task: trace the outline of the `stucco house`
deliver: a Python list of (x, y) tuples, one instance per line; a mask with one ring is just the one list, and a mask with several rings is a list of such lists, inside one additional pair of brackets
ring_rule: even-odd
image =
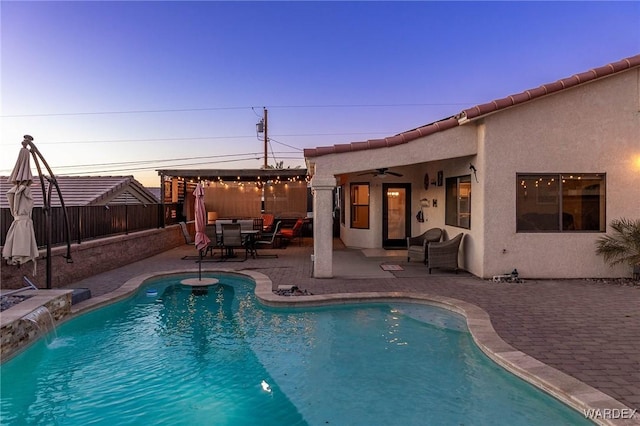
[(339, 219), (340, 237), (347, 247), (373, 248), (404, 247), (405, 236), (415, 236), (432, 227), (442, 228), (447, 239), (465, 233), (459, 254), (460, 267), (479, 277), (488, 278), (517, 268), (521, 276), (532, 278), (574, 278), (630, 276), (629, 267), (622, 265), (611, 269), (595, 251), (596, 240), (605, 234), (612, 218), (640, 218), (640, 54), (532, 89), (463, 110), (459, 114), (383, 139), (307, 149), (304, 153), (314, 196), (314, 277), (332, 277), (332, 222)]

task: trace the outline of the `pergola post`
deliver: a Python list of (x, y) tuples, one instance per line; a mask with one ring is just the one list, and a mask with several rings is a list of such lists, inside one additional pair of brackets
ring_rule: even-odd
[(333, 191), (336, 185), (336, 179), (332, 176), (321, 176), (315, 175), (311, 180), (311, 187), (313, 191), (313, 203), (314, 221), (313, 232), (314, 252), (313, 277), (318, 278), (331, 278), (333, 275), (332, 266), (333, 244), (333, 210), (334, 204), (333, 195)]

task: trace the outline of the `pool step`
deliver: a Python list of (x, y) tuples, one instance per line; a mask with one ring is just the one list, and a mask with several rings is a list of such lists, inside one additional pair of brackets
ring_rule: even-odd
[(72, 305), (74, 305), (83, 301), (87, 300), (91, 298), (91, 293), (90, 289), (86, 288), (75, 288), (77, 289), (73, 289), (72, 296)]

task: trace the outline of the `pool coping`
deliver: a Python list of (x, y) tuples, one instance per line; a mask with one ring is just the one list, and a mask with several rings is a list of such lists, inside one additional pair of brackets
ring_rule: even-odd
[[(640, 414), (612, 397), (589, 385), (540, 361), (508, 344), (495, 331), (488, 313), (477, 305), (454, 298), (438, 295), (397, 291), (387, 292), (340, 293), (316, 295), (282, 296), (274, 293), (272, 280), (265, 274), (249, 270), (236, 270), (224, 268), (202, 268), (200, 272), (216, 272), (250, 277), (255, 283), (255, 295), (261, 304), (272, 307), (312, 307), (354, 303), (379, 302), (407, 302), (437, 306), (464, 316), (471, 336), (482, 352), (499, 365), (518, 377), (544, 391), (584, 415), (588, 412), (594, 413), (594, 417), (589, 419), (599, 425), (631, 426), (640, 424)], [(158, 271), (142, 274), (130, 279), (117, 289), (109, 293), (89, 299), (72, 306), (71, 314), (63, 320), (68, 320), (76, 316), (126, 298), (134, 293), (149, 279), (163, 275), (176, 275), (198, 273), (198, 268)], [(630, 418), (610, 418), (612, 413), (636, 413)]]

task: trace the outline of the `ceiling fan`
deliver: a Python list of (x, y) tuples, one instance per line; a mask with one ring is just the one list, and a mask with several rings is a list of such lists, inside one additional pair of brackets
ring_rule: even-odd
[(364, 173), (359, 174), (359, 176), (366, 175), (372, 175), (375, 177), (383, 178), (387, 175), (391, 175), (399, 177), (404, 176), (401, 174), (396, 172), (388, 171), (388, 168), (378, 168), (376, 170)]

